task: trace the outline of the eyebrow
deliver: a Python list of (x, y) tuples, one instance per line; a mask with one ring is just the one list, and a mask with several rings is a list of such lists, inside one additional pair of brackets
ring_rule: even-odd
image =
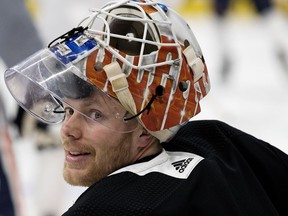
[[(94, 105), (99, 106), (105, 107), (113, 105), (114, 106), (120, 104), (118, 105), (122, 105), (120, 103), (116, 103), (118, 102), (112, 98), (109, 98), (109, 95), (105, 95), (97, 94), (98, 95), (93, 95), (89, 97), (86, 97), (79, 100), (81, 100), (83, 105), (88, 106)], [(105, 94), (104, 92), (103, 94)]]
[(85, 98), (77, 99), (66, 98), (66, 100), (64, 100), (64, 106), (72, 106), (72, 107), (78, 104), (78, 105), (81, 104), (81, 106), (87, 106), (94, 105), (94, 104), (99, 106), (100, 105), (101, 105), (98, 100), (94, 100), (90, 98), (86, 97)]
[(101, 107), (105, 107), (105, 104), (107, 107), (107, 103), (103, 102), (105, 101), (101, 101), (98, 99), (97, 101), (94, 97), (94, 100), (92, 96), (92, 99), (91, 97), (89, 98), (83, 98), (77, 101), (76, 99), (76, 103), (81, 105), (83, 108), (83, 106), (85, 107), (94, 106)]
[(95, 108), (104, 109), (111, 106), (115, 107), (118, 110), (122, 109), (120, 110), (126, 111), (126, 110), (117, 99), (114, 98), (107, 95), (103, 92), (102, 94), (96, 93), (93, 94), (88, 97), (84, 97), (80, 99), (71, 99), (67, 98), (66, 104), (73, 107), (73, 103), (75, 107), (76, 103), (77, 104), (81, 106), (77, 108), (80, 109), (84, 107), (82, 106), (86, 107), (93, 106), (91, 105), (98, 106)]

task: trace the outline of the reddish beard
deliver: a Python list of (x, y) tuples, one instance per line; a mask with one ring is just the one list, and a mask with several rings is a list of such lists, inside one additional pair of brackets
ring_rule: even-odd
[(130, 136), (124, 136), (117, 140), (117, 145), (103, 145), (97, 151), (92, 147), (81, 145), (83, 146), (75, 148), (74, 145), (77, 145), (77, 143), (70, 142), (69, 139), (63, 140), (63, 144), (65, 149), (80, 149), (77, 151), (85, 152), (89, 152), (91, 157), (90, 157), (86, 164), (78, 164), (81, 169), (77, 169), (77, 165), (71, 167), (66, 161), (64, 165), (63, 175), (66, 182), (72, 185), (79, 186), (90, 186), (95, 183), (104, 178), (110, 174), (118, 169), (131, 163), (131, 141)]

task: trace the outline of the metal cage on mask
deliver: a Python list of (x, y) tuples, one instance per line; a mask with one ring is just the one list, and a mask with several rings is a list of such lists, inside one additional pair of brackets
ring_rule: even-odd
[[(126, 123), (136, 118), (140, 121), (143, 126), (150, 131), (161, 131), (182, 124), (200, 112), (199, 101), (210, 91), (210, 84), (206, 66), (201, 50), (195, 37), (186, 22), (174, 11), (162, 4), (152, 1), (126, 1), (110, 2), (101, 9), (92, 9), (92, 13), (82, 21), (78, 27), (61, 36), (51, 43), (47, 49), (36, 55), (38, 59), (32, 61), (32, 65), (37, 66), (38, 75), (42, 80), (37, 82), (34, 75), (24, 72), (23, 66), (31, 61), (31, 57), (21, 65), (16, 66), (5, 73), (7, 86), (16, 99), (18, 95), (13, 94), (13, 76), (17, 73), (31, 81), (35, 85), (45, 90), (50, 97), (57, 98), (56, 102), (65, 100), (67, 92), (71, 94), (80, 94), (79, 90), (85, 87), (66, 88), (68, 74), (82, 80), (78, 85), (92, 86), (117, 99), (131, 115), (130, 117), (124, 116), (122, 120)], [(26, 110), (32, 110), (20, 101)], [(30, 97), (36, 98), (29, 93)], [(67, 90), (65, 94), (63, 88)]]
[[(100, 10), (94, 10), (92, 15), (83, 21), (90, 24), (82, 26), (88, 26), (87, 32), (91, 35), (99, 35), (95, 38), (101, 47), (92, 52), (85, 60), (85, 73), (87, 78), (99, 88), (118, 99), (123, 106), (133, 115), (138, 117), (143, 125), (150, 131), (159, 131), (182, 124), (200, 112), (199, 101), (210, 91), (210, 84), (206, 65), (199, 45), (188, 25), (177, 13), (164, 5), (151, 1), (124, 1), (117, 3), (109, 3)], [(104, 29), (95, 29), (94, 24), (103, 19)], [(162, 88), (161, 93), (157, 90)]]

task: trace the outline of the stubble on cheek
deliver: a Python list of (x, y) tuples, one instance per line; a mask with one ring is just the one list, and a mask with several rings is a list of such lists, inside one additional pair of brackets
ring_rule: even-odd
[(64, 180), (68, 183), (75, 186), (84, 186), (88, 187), (104, 178), (115, 171), (131, 163), (131, 140), (126, 138), (127, 139), (122, 139), (118, 141), (117, 145), (106, 145), (100, 150), (96, 151), (93, 160), (90, 160), (87, 164), (84, 169), (71, 169), (65, 162), (63, 173)]

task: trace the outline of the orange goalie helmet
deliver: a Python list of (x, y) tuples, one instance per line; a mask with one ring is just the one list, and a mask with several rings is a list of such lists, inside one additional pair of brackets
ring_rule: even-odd
[[(21, 72), (30, 65), (37, 68), (40, 79), (35, 79), (35, 70), (30, 73), (26, 72), (24, 76), (41, 88), (46, 90), (54, 101), (53, 109), (58, 108), (57, 104), (64, 99), (62, 87), (67, 86), (71, 79), (63, 73), (68, 71), (79, 80), (65, 90), (73, 97), (82, 97), (85, 93), (84, 88), (74, 87), (78, 85), (92, 85), (111, 97), (116, 98), (131, 115), (122, 118), (126, 122), (135, 118), (148, 130), (152, 132), (162, 131), (184, 123), (200, 112), (200, 100), (210, 91), (210, 84), (207, 69), (201, 49), (189, 26), (175, 11), (163, 4), (150, 0), (125, 0), (110, 2), (100, 9), (91, 9), (91, 14), (80, 22), (78, 27), (73, 29), (50, 43), (47, 49), (43, 50), (27, 60), (15, 69), (6, 71), (6, 85), (11, 89), (13, 85), (13, 74)], [(57, 122), (59, 118), (51, 113), (44, 115), (34, 110), (34, 114), (47, 122)], [(30, 110), (25, 101), (20, 101), (20, 104)], [(57, 73), (58, 79), (54, 79)], [(55, 84), (60, 80), (61, 84)], [(18, 95), (14, 93), (14, 97)]]

